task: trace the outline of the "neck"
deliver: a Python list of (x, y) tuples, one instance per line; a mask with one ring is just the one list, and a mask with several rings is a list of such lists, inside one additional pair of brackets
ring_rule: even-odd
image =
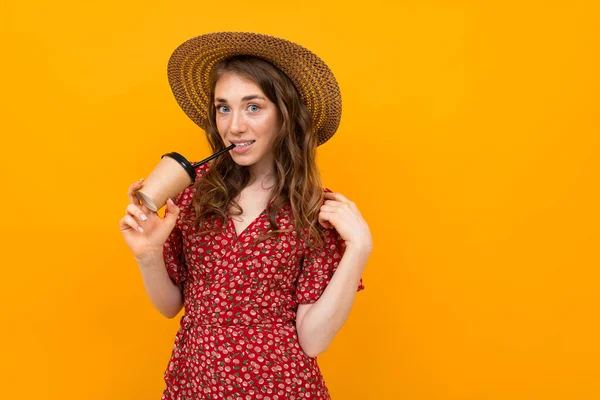
[(261, 188), (265, 190), (271, 190), (276, 183), (275, 174), (275, 169), (273, 163), (273, 159), (269, 159), (260, 160), (260, 162), (250, 166), (249, 170), (251, 177), (248, 187), (252, 187)]

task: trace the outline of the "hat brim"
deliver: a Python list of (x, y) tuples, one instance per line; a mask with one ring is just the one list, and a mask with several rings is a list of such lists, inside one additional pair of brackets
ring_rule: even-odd
[(168, 80), (176, 100), (187, 116), (205, 131), (208, 124), (208, 109), (210, 98), (209, 78), (213, 67), (222, 60), (237, 55), (251, 55), (265, 60), (277, 67), (289, 77), (312, 116), (315, 133), (318, 137), (318, 146), (324, 143), (337, 131), (341, 118), (341, 95), (337, 81), (328, 66), (317, 56), (306, 48), (284, 39), (262, 34), (243, 32), (215, 32), (191, 38), (176, 48), (168, 61)]

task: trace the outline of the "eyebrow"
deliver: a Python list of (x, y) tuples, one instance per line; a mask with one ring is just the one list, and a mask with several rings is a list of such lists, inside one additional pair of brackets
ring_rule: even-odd
[[(242, 100), (243, 102), (252, 100), (256, 99), (267, 100), (263, 97), (255, 94), (256, 95), (248, 95), (243, 97)], [(223, 98), (216, 98), (214, 101), (227, 103), (227, 100)]]

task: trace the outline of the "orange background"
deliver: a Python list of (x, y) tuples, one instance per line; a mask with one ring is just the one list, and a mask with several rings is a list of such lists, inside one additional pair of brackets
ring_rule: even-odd
[(366, 291), (359, 293), (350, 319), (320, 363), (333, 399), (507, 399), (600, 399), (599, 188), (600, 156), (598, 104), (600, 57), (599, 7), (595, 1), (463, 1), (277, 2), (150, 2), (146, 1), (54, 2), (5, 0), (0, 4), (3, 153), (1, 159), (3, 212), (1, 367), (2, 399), (158, 399), (178, 320), (162, 318), (147, 299), (139, 271), (117, 227), (126, 210), (128, 185), (148, 174), (164, 152), (177, 151), (194, 161), (209, 155), (203, 133), (179, 110), (166, 81), (166, 62), (177, 45), (194, 35), (221, 30), (254, 31), (284, 37), (312, 49), (328, 63), (340, 82), (344, 104), (342, 124), (336, 136), (318, 151), (325, 185), (355, 201), (370, 224), (375, 248), (364, 274)]

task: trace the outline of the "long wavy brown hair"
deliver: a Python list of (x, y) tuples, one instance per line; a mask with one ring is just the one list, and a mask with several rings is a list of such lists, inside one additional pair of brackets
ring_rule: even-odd
[[(260, 236), (259, 241), (285, 231), (277, 227), (276, 218), (277, 213), (284, 205), (289, 204), (294, 218), (295, 229), (299, 236), (308, 242), (309, 247), (320, 246), (322, 242), (318, 227), (318, 214), (324, 198), (320, 175), (316, 165), (317, 136), (314, 132), (312, 119), (308, 110), (290, 79), (280, 70), (266, 61), (252, 56), (235, 56), (218, 63), (213, 69), (210, 79), (211, 89), (208, 118), (209, 122), (206, 132), (207, 138), (213, 152), (217, 152), (225, 147), (216, 125), (216, 111), (214, 103), (214, 92), (217, 81), (224, 73), (231, 72), (250, 80), (259, 86), (268, 99), (277, 106), (281, 125), (274, 141), (274, 162), (276, 182), (269, 199), (267, 210), (271, 231), (266, 235)], [(227, 223), (227, 214), (230, 209), (233, 215), (240, 215), (243, 211), (241, 207), (235, 200), (242, 190), (250, 181), (250, 168), (236, 164), (228, 152), (213, 161), (203, 178), (196, 181), (193, 203), (196, 214), (194, 223), (197, 228), (203, 226), (206, 222), (220, 220), (222, 227)], [(207, 228), (202, 233), (211, 231)]]

